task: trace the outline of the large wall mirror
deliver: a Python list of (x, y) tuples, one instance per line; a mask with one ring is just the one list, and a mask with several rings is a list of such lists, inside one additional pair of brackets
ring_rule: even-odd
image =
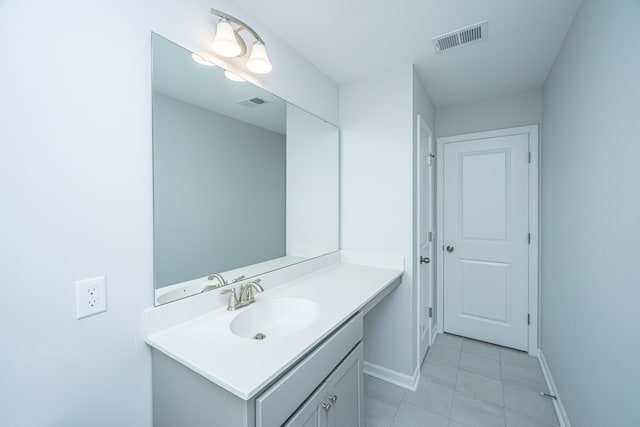
[(233, 81), (225, 76), (225, 70), (205, 61), (178, 45), (156, 34), (152, 34), (153, 128), (154, 263), (156, 305), (193, 295), (218, 284), (212, 275), (217, 273), (230, 283), (239, 278), (245, 279), (331, 252), (339, 249), (339, 133), (337, 128), (250, 83)]

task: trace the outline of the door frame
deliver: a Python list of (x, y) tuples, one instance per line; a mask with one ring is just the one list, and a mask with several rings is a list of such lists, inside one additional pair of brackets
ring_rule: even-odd
[[(539, 267), (539, 153), (538, 125), (524, 126), (437, 138), (436, 145), (436, 165), (437, 183), (436, 198), (437, 212), (436, 253), (440, 253), (444, 247), (444, 219), (444, 176), (443, 163), (444, 144), (483, 139), (524, 134), (528, 135), (531, 158), (528, 169), (529, 185), (529, 231), (531, 235), (528, 258), (528, 308), (530, 316), (530, 322), (528, 330), (528, 354), (537, 357), (539, 344), (539, 300), (540, 296)], [(437, 314), (437, 325), (439, 333), (443, 333), (444, 317), (444, 261), (442, 256), (436, 256)], [(437, 248), (442, 248), (438, 252)]]
[[(435, 148), (435, 139), (432, 131), (424, 119), (418, 113), (417, 118), (417, 135), (416, 152), (415, 156), (416, 160), (416, 189), (415, 212), (416, 225), (415, 254), (419, 258), (421, 249), (420, 240), (421, 228), (420, 215), (422, 214), (421, 209), (421, 162), (420, 155), (421, 135), (423, 130), (428, 136), (432, 152)], [(421, 301), (422, 303), (421, 269), (420, 262), (414, 259), (416, 268), (416, 294), (417, 324), (416, 328), (417, 334), (417, 358), (419, 367), (423, 361), (421, 358), (422, 349), (421, 330)], [(428, 172), (429, 174), (430, 199), (434, 201), (433, 193), (435, 189), (435, 161)], [(428, 348), (432, 345), (435, 339), (434, 326), (437, 326), (437, 319), (431, 318), (431, 323), (428, 327)], [(430, 225), (432, 229), (435, 221), (435, 210), (434, 203), (430, 203), (429, 208), (432, 221)], [(437, 258), (436, 248), (434, 246), (433, 251), (433, 258)], [(431, 259), (431, 268), (433, 269), (435, 265), (435, 260)], [(435, 286), (435, 280), (431, 280), (430, 287)], [(430, 300), (429, 305), (434, 306), (435, 302)], [(437, 244), (435, 238), (431, 243), (433, 245)], [(429, 299), (432, 293), (428, 288)]]

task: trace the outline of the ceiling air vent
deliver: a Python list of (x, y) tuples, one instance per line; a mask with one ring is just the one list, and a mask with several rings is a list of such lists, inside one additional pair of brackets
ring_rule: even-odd
[(259, 97), (253, 97), (242, 101), (237, 102), (239, 103), (239, 104), (249, 108), (254, 108), (267, 103), (267, 101)]
[(456, 30), (433, 38), (434, 47), (437, 53), (441, 53), (445, 51), (463, 46), (486, 39), (488, 35), (488, 21), (485, 21)]

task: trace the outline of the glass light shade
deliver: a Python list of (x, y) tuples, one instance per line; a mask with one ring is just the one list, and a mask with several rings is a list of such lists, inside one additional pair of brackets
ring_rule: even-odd
[(255, 42), (252, 47), (250, 56), (247, 62), (247, 68), (251, 71), (255, 73), (262, 74), (269, 73), (273, 67), (268, 58), (266, 48), (264, 44), (260, 42)]
[(242, 52), (242, 47), (238, 42), (236, 33), (234, 31), (232, 26), (228, 20), (221, 18), (216, 27), (216, 33), (211, 44), (211, 48), (213, 52), (221, 56), (228, 57), (234, 57), (239, 56)]
[(199, 64), (206, 66), (213, 67), (216, 65), (203, 57), (196, 54), (197, 53), (192, 53), (192, 59)]
[(225, 70), (224, 74), (227, 79), (237, 82), (245, 82), (245, 79), (227, 70)]

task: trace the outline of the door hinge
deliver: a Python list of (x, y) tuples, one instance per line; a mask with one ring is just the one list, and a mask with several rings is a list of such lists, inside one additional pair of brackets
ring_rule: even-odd
[(528, 152), (528, 163), (531, 163), (532, 155), (532, 153), (530, 152)]
[(429, 307), (428, 312), (428, 317), (431, 318), (433, 317), (433, 308), (431, 307)]
[(530, 313), (528, 313), (527, 322), (528, 325), (530, 325), (530, 322), (531, 318)]
[(435, 157), (436, 156), (432, 153), (429, 153), (428, 157), (429, 157), (428, 165), (430, 166), (432, 165), (432, 161)]
[(433, 232), (430, 231), (428, 234), (428, 241), (431, 242), (432, 242), (433, 236)]
[(531, 244), (531, 233), (528, 233), (528, 244)]

